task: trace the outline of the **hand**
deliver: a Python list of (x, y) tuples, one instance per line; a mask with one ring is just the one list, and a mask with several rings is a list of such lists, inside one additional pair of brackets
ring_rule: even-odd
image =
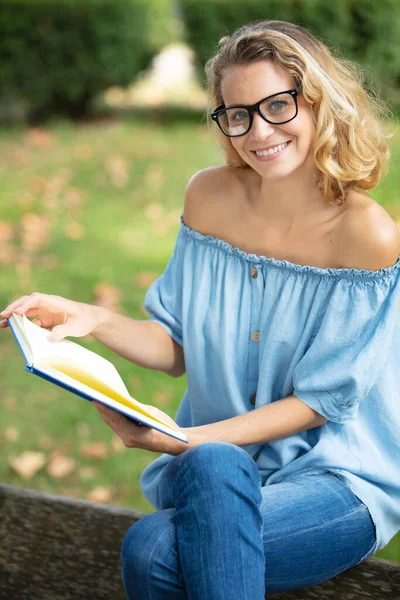
[[(92, 401), (92, 405), (97, 409), (104, 421), (120, 438), (126, 447), (131, 448), (138, 448), (156, 452), (177, 455), (183, 451), (189, 449), (191, 445), (166, 435), (152, 428), (137, 425), (120, 413), (96, 401)], [(148, 411), (156, 417), (161, 418), (175, 429), (183, 431), (169, 416), (159, 409), (153, 406), (148, 405), (144, 405)]]
[(5, 309), (0, 314), (4, 319), (0, 324), (0, 328), (5, 328), (9, 325), (5, 319), (9, 318), (13, 312), (20, 315), (25, 314), (26, 318), (35, 318), (35, 325), (48, 329), (52, 329), (52, 335), (53, 339), (60, 340), (67, 336), (81, 337), (91, 333), (100, 323), (103, 309), (100, 307), (73, 301), (59, 296), (44, 294), (35, 292), (28, 296), (24, 296), (13, 302)]

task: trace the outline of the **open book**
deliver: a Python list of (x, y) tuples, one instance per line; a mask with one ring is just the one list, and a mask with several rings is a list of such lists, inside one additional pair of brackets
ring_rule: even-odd
[(50, 332), (36, 325), (23, 315), (22, 317), (14, 313), (8, 320), (12, 332), (24, 357), (26, 364), (26, 370), (45, 379), (90, 401), (95, 400), (121, 413), (133, 421), (138, 422), (162, 432), (181, 441), (188, 443), (187, 437), (181, 432), (173, 428), (167, 423), (156, 417), (146, 410), (146, 406), (131, 397), (116, 368), (106, 359), (76, 343), (66, 340), (50, 340)]

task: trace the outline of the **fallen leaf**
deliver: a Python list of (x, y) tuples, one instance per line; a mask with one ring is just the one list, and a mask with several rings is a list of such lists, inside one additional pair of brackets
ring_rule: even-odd
[(19, 439), (19, 431), (14, 427), (10, 426), (5, 429), (4, 433), (4, 437), (7, 442), (13, 442)]
[(13, 240), (14, 236), (14, 230), (13, 226), (10, 222), (6, 221), (0, 221), (0, 245), (7, 244)]
[(155, 405), (165, 405), (169, 404), (172, 398), (172, 396), (170, 392), (162, 391), (160, 390), (155, 392), (152, 396), (152, 403)]
[(135, 275), (134, 279), (134, 283), (140, 288), (142, 289), (146, 289), (158, 278), (159, 274), (154, 272), (143, 272)]
[(47, 472), (51, 477), (56, 478), (61, 478), (65, 477), (71, 473), (75, 469), (76, 463), (74, 459), (65, 455), (54, 452), (47, 467)]
[(110, 502), (112, 495), (110, 491), (110, 490), (103, 486), (97, 486), (90, 492), (86, 495), (87, 499), (93, 502), (106, 503)]
[(53, 135), (48, 131), (42, 128), (29, 128), (25, 135), (27, 141), (30, 146), (37, 149), (48, 149), (52, 147), (54, 142)]
[(30, 250), (34, 250), (41, 249), (47, 246), (50, 240), (50, 220), (46, 217), (41, 216), (35, 213), (25, 213), (22, 217), (19, 227), (19, 235), (23, 249)]
[(154, 221), (156, 221), (160, 219), (164, 216), (164, 207), (159, 203), (157, 203), (153, 202), (148, 205), (145, 210), (145, 214), (148, 219)]
[(128, 161), (124, 157), (115, 155), (107, 158), (105, 162), (105, 169), (110, 179), (113, 186), (117, 188), (125, 188), (128, 182)]
[(116, 312), (120, 312), (120, 305), (121, 293), (119, 289), (114, 286), (110, 284), (105, 282), (101, 282), (95, 286), (94, 291), (95, 295), (94, 302), (95, 305), (104, 307)]
[(65, 226), (65, 233), (67, 238), (74, 240), (79, 240), (83, 238), (85, 233), (84, 227), (79, 223), (74, 221), (69, 223)]
[(9, 459), (9, 464), (17, 473), (20, 476), (24, 479), (29, 479), (33, 477), (44, 465), (46, 461), (44, 453), (31, 451), (25, 451), (20, 455)]
[(81, 447), (80, 451), (82, 455), (86, 458), (91, 459), (102, 459), (106, 458), (108, 454), (108, 450), (106, 444), (102, 442), (92, 442)]
[(115, 435), (111, 440), (111, 444), (112, 448), (115, 453), (120, 453), (124, 452), (127, 448), (119, 436)]

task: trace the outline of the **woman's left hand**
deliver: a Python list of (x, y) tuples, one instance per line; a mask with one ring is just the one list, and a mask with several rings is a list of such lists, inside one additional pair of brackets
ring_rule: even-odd
[[(92, 401), (93, 406), (97, 409), (105, 423), (120, 437), (126, 447), (131, 448), (140, 448), (154, 452), (165, 453), (176, 455), (189, 448), (191, 445), (171, 437), (159, 431), (152, 428), (143, 426), (141, 427), (137, 425), (120, 413), (96, 401)], [(175, 422), (171, 417), (156, 407), (149, 405), (144, 405), (153, 416), (162, 420), (178, 431), (184, 431)]]

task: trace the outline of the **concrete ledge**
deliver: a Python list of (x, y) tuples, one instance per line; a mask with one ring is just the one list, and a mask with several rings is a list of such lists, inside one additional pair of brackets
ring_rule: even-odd
[[(0, 600), (122, 600), (126, 599), (120, 577), (119, 555), (123, 537), (129, 526), (147, 514), (146, 513), (43, 493), (0, 484)], [(400, 564), (372, 558), (321, 585), (299, 591), (271, 595), (267, 597), (275, 600), (313, 599), (348, 600), (400, 600)]]

